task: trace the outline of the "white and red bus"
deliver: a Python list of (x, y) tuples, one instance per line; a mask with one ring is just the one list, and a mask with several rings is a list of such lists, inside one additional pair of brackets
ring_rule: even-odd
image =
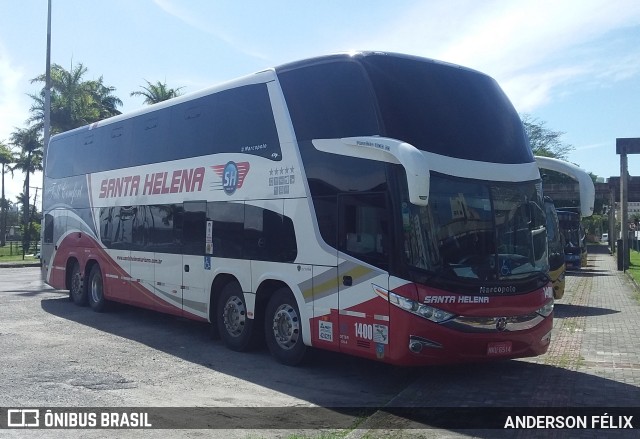
[(109, 301), (122, 302), (212, 323), (229, 349), (248, 350), (264, 339), (276, 360), (291, 365), (301, 362), (310, 346), (400, 365), (420, 365), (536, 356), (547, 351), (552, 327), (553, 294), (548, 275), (547, 242), (540, 175), (516, 110), (492, 78), (471, 69), (412, 56), (375, 52), (320, 57), (288, 64), (55, 136), (51, 139), (46, 156), (42, 261), (44, 278), (53, 288), (68, 289), (74, 302), (102, 312)]

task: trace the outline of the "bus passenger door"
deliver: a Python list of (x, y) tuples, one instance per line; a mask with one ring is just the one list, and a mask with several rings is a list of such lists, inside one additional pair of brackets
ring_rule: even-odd
[(208, 289), (204, 289), (205, 270), (211, 270), (211, 254), (206, 254), (207, 236), (211, 243), (211, 223), (209, 223), (210, 231), (207, 235), (207, 201), (184, 202), (183, 232), (182, 283), (182, 301), (183, 315), (195, 315), (206, 319), (208, 315)]
[(358, 194), (343, 194), (338, 197), (338, 249), (346, 255), (338, 265), (339, 308), (341, 336), (341, 350), (361, 356), (381, 359), (388, 355), (389, 309), (387, 294), (389, 282), (388, 268), (391, 242), (389, 238), (390, 226), (386, 192), (370, 192)]
[[(322, 259), (321, 264), (308, 266), (298, 264), (298, 269), (302, 277), (301, 288), (307, 314), (313, 314), (310, 330), (313, 345), (325, 349), (339, 351), (341, 343), (345, 343), (339, 323), (338, 303), (337, 266), (338, 257), (335, 243), (337, 236), (337, 197), (326, 196), (313, 198), (313, 204), (320, 233), (325, 242), (331, 247), (330, 255)], [(301, 199), (285, 200), (285, 215), (291, 218), (301, 230), (305, 224), (312, 222), (304, 214), (307, 200)], [(313, 247), (305, 245), (305, 233), (298, 232), (299, 236), (297, 245), (303, 255), (302, 260), (308, 259), (313, 261), (308, 249)], [(303, 278), (310, 275), (308, 279)]]
[(182, 315), (182, 233), (183, 211), (182, 204), (165, 204), (149, 206), (153, 223), (153, 228), (151, 239), (153, 246), (154, 285), (152, 290), (154, 295), (154, 309), (177, 315)]

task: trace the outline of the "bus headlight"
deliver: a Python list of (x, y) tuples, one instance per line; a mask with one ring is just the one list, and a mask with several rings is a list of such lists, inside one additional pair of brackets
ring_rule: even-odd
[(428, 306), (402, 296), (390, 291), (389, 294), (389, 300), (391, 304), (411, 313), (436, 323), (441, 323), (454, 317), (455, 315), (446, 311), (434, 307)]
[(548, 317), (553, 311), (554, 307), (554, 302), (553, 300), (549, 300), (543, 307), (535, 311), (539, 314), (544, 317)]

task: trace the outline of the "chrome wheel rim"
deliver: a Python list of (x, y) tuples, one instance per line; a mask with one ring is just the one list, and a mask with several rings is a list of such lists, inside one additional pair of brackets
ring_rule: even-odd
[(300, 320), (295, 308), (287, 304), (283, 304), (276, 309), (273, 320), (273, 332), (276, 341), (281, 348), (287, 350), (292, 349), (296, 344), (300, 335)]
[(100, 276), (94, 276), (91, 281), (91, 296), (94, 303), (98, 302), (102, 299), (103, 295), (103, 288)]
[(233, 296), (227, 300), (223, 310), (223, 318), (225, 327), (228, 333), (233, 336), (236, 337), (242, 334), (246, 321), (246, 308), (242, 300), (238, 296)]

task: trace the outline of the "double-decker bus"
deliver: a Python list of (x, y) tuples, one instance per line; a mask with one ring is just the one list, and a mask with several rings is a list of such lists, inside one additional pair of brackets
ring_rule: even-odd
[[(565, 289), (565, 277), (566, 269), (565, 258), (571, 259), (572, 264), (574, 256), (571, 249), (568, 257), (565, 253), (565, 235), (567, 235), (567, 216), (562, 213), (558, 214), (554, 201), (545, 195), (544, 200), (546, 219), (547, 235), (549, 247), (549, 273), (553, 286), (555, 299), (562, 299)], [(595, 186), (590, 176), (587, 172), (575, 165), (565, 161), (549, 157), (535, 156), (536, 161), (540, 169), (546, 169), (561, 173), (570, 177), (578, 182), (579, 209), (581, 217), (587, 217), (593, 215), (595, 198)], [(581, 265), (586, 265), (586, 244), (584, 250), (584, 263), (581, 259)], [(559, 214), (563, 218), (562, 229), (560, 225)]]
[(545, 352), (550, 342), (554, 299), (548, 275), (547, 241), (540, 175), (517, 113), (494, 79), (471, 69), (408, 55), (373, 52), (327, 56), (290, 63), (52, 137), (46, 154), (42, 260), (43, 277), (53, 288), (68, 289), (73, 302), (101, 311), (113, 300), (212, 323), (227, 347), (242, 352), (265, 340), (274, 358), (285, 364), (299, 364), (311, 347), (407, 366), (536, 356)]

